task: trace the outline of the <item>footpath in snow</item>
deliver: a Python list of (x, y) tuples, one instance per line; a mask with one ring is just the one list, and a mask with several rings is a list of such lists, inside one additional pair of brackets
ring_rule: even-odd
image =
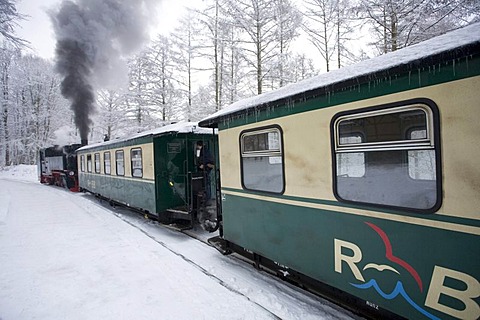
[(267, 274), (259, 272), (246, 263), (229, 256), (223, 256), (210, 246), (181, 233), (164, 228), (125, 209), (110, 209), (89, 195), (69, 192), (60, 188), (42, 185), (31, 178), (34, 170), (28, 167), (0, 172), (0, 320), (36, 319), (351, 319), (357, 317), (339, 307), (289, 285)]

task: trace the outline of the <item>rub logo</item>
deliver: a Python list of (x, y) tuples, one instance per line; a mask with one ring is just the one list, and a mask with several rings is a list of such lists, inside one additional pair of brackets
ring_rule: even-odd
[[(401, 280), (397, 281), (394, 289), (390, 292), (385, 292), (375, 278), (365, 280), (362, 271), (373, 269), (381, 273), (386, 272), (402, 277), (412, 277), (416, 286), (416, 290), (423, 294), (425, 286), (417, 270), (405, 260), (395, 255), (389, 237), (381, 228), (372, 223), (365, 222), (379, 237), (385, 247), (385, 257), (390, 263), (386, 264), (366, 263), (362, 261), (362, 251), (360, 247), (353, 243), (334, 238), (335, 270), (338, 273), (348, 272), (343, 268), (346, 264), (358, 282), (349, 284), (360, 290), (373, 290), (384, 299), (392, 300), (400, 296), (420, 314), (429, 319), (441, 319), (428, 311), (426, 307), (431, 308), (460, 319), (478, 319), (480, 315), (480, 308), (474, 299), (480, 297), (480, 284), (477, 279), (465, 273), (435, 265), (423, 306), (410, 297)], [(442, 303), (441, 296), (447, 296), (459, 301), (464, 305), (464, 309), (457, 309)], [(464, 290), (460, 290), (447, 286), (444, 281), (448, 278), (462, 282)], [(376, 304), (367, 301), (368, 306), (379, 308)], [(350, 251), (348, 255), (343, 251)]]

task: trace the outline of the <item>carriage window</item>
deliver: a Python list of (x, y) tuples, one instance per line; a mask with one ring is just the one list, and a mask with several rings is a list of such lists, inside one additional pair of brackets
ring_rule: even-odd
[(99, 153), (95, 153), (94, 155), (95, 165), (95, 173), (100, 173), (101, 169), (100, 159), (100, 155)]
[(281, 135), (280, 129), (275, 127), (256, 131), (244, 132), (241, 137), (242, 182), (244, 187), (250, 190), (263, 191), (277, 193), (282, 193), (284, 190), (284, 174)]
[(123, 176), (125, 175), (124, 158), (124, 151), (122, 150), (120, 150), (115, 152), (116, 168), (116, 174), (119, 176)]
[(85, 172), (85, 157), (86, 156), (82, 155), (80, 157), (80, 164), (81, 172)]
[(92, 155), (90, 154), (88, 155), (87, 156), (87, 172), (92, 172)]
[(361, 113), (342, 115), (334, 119), (335, 177), (335, 194), (340, 200), (428, 211), (436, 207), (439, 201), (439, 188), (437, 181), (436, 162), (438, 158), (438, 149), (434, 143), (434, 125), (432, 109), (425, 103)]
[(131, 160), (132, 176), (135, 177), (141, 177), (143, 176), (142, 157), (142, 150), (139, 148), (135, 149), (131, 149)]
[(110, 152), (104, 152), (104, 170), (105, 174), (111, 175), (111, 161)]

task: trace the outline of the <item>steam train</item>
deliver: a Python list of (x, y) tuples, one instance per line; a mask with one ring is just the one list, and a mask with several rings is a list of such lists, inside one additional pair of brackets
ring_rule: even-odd
[(59, 146), (55, 146), (41, 149), (38, 154), (37, 167), (38, 165), (39, 178), (40, 182), (44, 184), (54, 185), (66, 188), (74, 192), (79, 192), (79, 186), (77, 164), (76, 150), (81, 147), (81, 144), (71, 144), (73, 145)]
[[(285, 280), (299, 284), (344, 306), (372, 318), (444, 319), (480, 319), (480, 190), (478, 164), (479, 157), (480, 23), (470, 26), (407, 48), (248, 99), (237, 102), (195, 124), (177, 124), (121, 140), (85, 146), (77, 150), (80, 188), (134, 208), (167, 223), (187, 221), (187, 227), (198, 219), (208, 229), (220, 232), (208, 241), (224, 254), (236, 253), (250, 259), (256, 267), (274, 273)], [(200, 158), (196, 150), (199, 141), (211, 151), (215, 167), (208, 173), (199, 169)]]

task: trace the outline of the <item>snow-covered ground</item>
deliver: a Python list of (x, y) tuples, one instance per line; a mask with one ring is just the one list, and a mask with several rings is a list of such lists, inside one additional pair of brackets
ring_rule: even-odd
[(87, 194), (72, 193), (60, 188), (38, 184), (36, 166), (19, 166), (0, 170), (0, 320), (37, 319), (339, 319), (353, 319), (357, 317), (335, 305), (281, 281), (231, 256), (223, 256), (207, 244), (181, 233), (163, 227), (123, 208), (111, 208)]
[(0, 167), (0, 179), (15, 180), (29, 182), (39, 182), (38, 170), (36, 165), (17, 165), (19, 166)]

